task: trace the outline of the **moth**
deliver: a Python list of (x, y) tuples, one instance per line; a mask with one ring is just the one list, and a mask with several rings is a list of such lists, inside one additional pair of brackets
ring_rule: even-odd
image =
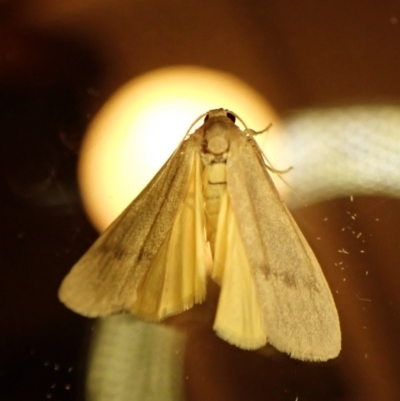
[[(205, 300), (206, 296), (207, 266), (211, 249), (212, 261), (211, 278), (221, 286), (213, 329), (222, 339), (243, 349), (257, 349), (268, 343), (294, 358), (311, 361), (323, 361), (336, 357), (341, 350), (341, 333), (338, 315), (333, 298), (317, 259), (278, 193), (268, 172), (274, 169), (266, 164), (262, 151), (253, 137), (257, 133), (247, 127), (235, 113), (218, 108), (200, 116), (190, 128), (185, 138), (157, 174), (138, 196), (108, 228), (74, 266), (63, 281), (59, 291), (59, 298), (69, 309), (88, 317), (102, 317), (118, 312), (129, 312), (145, 320), (158, 322), (171, 315), (180, 313)], [(204, 117), (204, 123), (190, 135), (191, 128)], [(242, 131), (235, 123), (236, 116), (245, 127)]]

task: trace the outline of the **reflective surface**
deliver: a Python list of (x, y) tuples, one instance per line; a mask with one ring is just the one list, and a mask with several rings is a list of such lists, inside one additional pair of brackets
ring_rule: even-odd
[[(379, 198), (367, 175), (376, 166), (398, 166), (398, 156), (389, 143), (397, 137), (372, 133), (377, 140), (372, 142), (353, 127), (361, 122), (353, 113), (344, 125), (331, 111), (335, 108), (374, 104), (378, 109), (367, 109), (374, 117), (381, 106), (400, 103), (400, 5), (394, 1), (345, 2), (313, 1), (297, 5), (287, 1), (219, 2), (100, 1), (68, 1), (32, 0), (28, 1), (3, 1), (0, 6), (1, 165), (0, 331), (0, 399), (13, 401), (54, 399), (59, 400), (100, 399), (91, 393), (95, 350), (106, 349), (120, 365), (111, 371), (120, 379), (113, 387), (123, 401), (123, 383), (133, 386), (143, 401), (165, 399), (167, 393), (175, 400), (336, 400), (397, 400), (400, 394), (399, 303), (399, 204), (395, 189), (398, 185), (395, 167), (387, 167), (391, 174), (385, 183), (381, 170)], [(296, 169), (284, 177), (307, 202), (307, 188), (326, 188), (323, 184), (306, 187), (299, 172), (331, 161), (332, 151), (322, 161), (312, 138), (319, 133), (310, 133), (299, 142), (294, 140), (302, 116), (310, 121), (310, 109), (324, 108), (333, 129), (320, 128), (330, 141), (341, 131), (370, 150), (361, 154), (367, 168), (357, 170), (355, 190), (350, 185), (339, 193), (319, 197), (319, 203), (297, 204), (294, 215), (320, 261), (335, 298), (343, 330), (343, 351), (337, 359), (326, 363), (304, 363), (267, 349), (256, 352), (245, 352), (220, 341), (210, 329), (219, 288), (211, 283), (206, 304), (167, 321), (164, 341), (162, 328), (149, 336), (147, 329), (137, 330), (135, 321), (122, 325), (127, 331), (126, 355), (104, 342), (103, 323), (85, 319), (65, 309), (57, 300), (57, 287), (71, 266), (98, 236), (83, 211), (76, 179), (80, 142), (91, 119), (113, 92), (130, 79), (155, 68), (188, 63), (213, 68), (234, 74), (259, 91), (277, 110), (287, 128), (281, 151), (292, 152), (296, 157), (285, 156), (283, 161)], [(329, 183), (333, 171), (324, 169), (313, 181)], [(341, 150), (350, 161), (353, 148), (349, 140)], [(131, 373), (124, 377), (128, 355), (132, 355)], [(164, 379), (149, 384), (156, 371)], [(100, 369), (97, 378), (105, 383), (105, 369)], [(121, 334), (118, 324), (112, 329)], [(140, 378), (134, 371), (140, 367)], [(154, 339), (154, 348), (147, 344)]]

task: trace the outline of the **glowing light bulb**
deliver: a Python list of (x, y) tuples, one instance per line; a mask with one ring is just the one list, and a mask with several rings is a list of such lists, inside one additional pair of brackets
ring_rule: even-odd
[(121, 87), (103, 106), (89, 128), (82, 145), (79, 169), (79, 180), (83, 201), (88, 214), (95, 227), (100, 231), (104, 230), (146, 185), (172, 153), (184, 136), (188, 128), (197, 117), (211, 109), (224, 108), (234, 111), (252, 128), (261, 129), (272, 122), (275, 134), (279, 125), (275, 112), (263, 97), (247, 84), (232, 75), (204, 68), (187, 66), (177, 66), (152, 71), (136, 78)]

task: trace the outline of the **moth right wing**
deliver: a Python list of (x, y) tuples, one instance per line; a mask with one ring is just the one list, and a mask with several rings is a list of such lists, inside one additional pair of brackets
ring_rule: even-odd
[(97, 240), (75, 265), (63, 281), (59, 290), (59, 298), (67, 306), (76, 312), (89, 317), (98, 317), (121, 311), (130, 311), (143, 318), (150, 320), (160, 320), (170, 314), (177, 313), (205, 299), (205, 269), (206, 247), (202, 209), (197, 206), (202, 203), (201, 182), (199, 178), (200, 160), (198, 153), (200, 146), (200, 139), (194, 134), (183, 142), (148, 185)]
[(262, 154), (255, 140), (238, 131), (231, 139), (230, 155), (227, 161), (227, 188), (240, 234), (257, 287), (258, 300), (263, 310), (264, 323), (268, 341), (279, 350), (287, 353), (293, 357), (304, 360), (326, 360), (337, 356), (341, 347), (341, 337), (339, 319), (331, 292), (316, 258), (290, 213), (281, 199), (265, 167)]

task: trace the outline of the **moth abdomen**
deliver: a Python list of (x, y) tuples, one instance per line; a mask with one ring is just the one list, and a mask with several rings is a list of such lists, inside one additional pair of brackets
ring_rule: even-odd
[(224, 161), (215, 163), (211, 162), (204, 167), (203, 174), (203, 193), (205, 209), (206, 226), (207, 238), (211, 246), (212, 252), (214, 252), (214, 247), (221, 203), (222, 198), (226, 191), (227, 182), (226, 179), (226, 160)]

